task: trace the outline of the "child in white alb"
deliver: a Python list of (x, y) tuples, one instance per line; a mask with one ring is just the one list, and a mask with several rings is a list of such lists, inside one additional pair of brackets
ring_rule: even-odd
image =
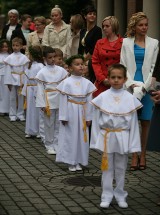
[[(142, 106), (139, 100), (134, 96), (122, 88), (127, 79), (126, 74), (126, 69), (123, 65), (119, 64), (115, 64), (109, 67), (108, 74), (108, 80), (111, 86), (111, 88), (102, 93), (97, 97), (91, 101), (94, 108), (94, 112), (93, 116), (91, 136), (91, 141), (90, 148), (97, 149), (103, 152), (101, 168), (102, 172), (102, 189), (101, 202), (100, 207), (104, 208), (108, 208), (114, 196), (120, 208), (125, 208), (129, 207), (126, 200), (128, 194), (124, 189), (125, 178), (125, 174), (127, 166), (128, 157), (128, 153), (139, 152), (141, 151), (141, 147), (139, 129), (137, 115), (137, 109), (141, 108)], [(116, 185), (113, 189), (113, 180), (115, 177)]]
[(9, 55), (11, 52), (11, 50), (9, 42), (6, 40), (1, 40), (0, 43), (0, 114), (8, 114), (9, 112), (9, 107), (10, 93), (8, 88), (4, 83), (5, 70), (5, 66), (4, 59), (9, 56)]
[(81, 165), (85, 166), (88, 165), (89, 147), (88, 126), (90, 126), (92, 117), (92, 106), (89, 102), (91, 101), (92, 97), (92, 92), (96, 90), (95, 86), (88, 80), (82, 77), (84, 65), (84, 57), (80, 55), (76, 55), (69, 58), (66, 62), (68, 63), (71, 74), (72, 75), (59, 84), (57, 88), (60, 92), (59, 118), (60, 122), (60, 126), (58, 142), (58, 149), (56, 157), (56, 161), (65, 163), (69, 165), (69, 171), (83, 170), (82, 169)]
[(5, 71), (6, 70), (4, 81), (5, 84), (9, 86), (8, 87), (10, 91), (10, 106), (9, 115), (10, 121), (15, 121), (18, 119), (21, 121), (25, 121), (24, 110), (23, 106), (24, 102), (24, 97), (21, 93), (23, 85), (24, 73), (28, 66), (29, 60), (25, 55), (20, 52), (21, 49), (23, 45), (23, 42), (21, 38), (17, 38), (17, 37), (12, 40), (12, 45), (13, 53), (8, 56), (4, 61), (6, 65)]
[(42, 124), (43, 119), (41, 119), (41, 110), (36, 107), (36, 99), (37, 85), (37, 81), (35, 78), (35, 77), (40, 70), (44, 67), (42, 51), (40, 46), (32, 46), (28, 48), (30, 62), (28, 67), (25, 71), (24, 81), (24, 85), (22, 91), (22, 95), (26, 96), (25, 97), (24, 109), (26, 109), (26, 120), (25, 131), (26, 135), (25, 136), (26, 138), (30, 138), (31, 136), (35, 136), (38, 138), (42, 137), (41, 136), (40, 125), (40, 121)]
[(38, 82), (37, 86), (36, 107), (40, 107), (44, 112), (44, 123), (45, 139), (44, 143), (48, 154), (56, 154), (57, 147), (58, 143), (59, 123), (58, 116), (59, 118), (59, 93), (56, 88), (59, 83), (64, 79), (66, 78), (68, 74), (66, 70), (59, 66), (55, 65), (55, 60), (54, 62), (55, 55), (55, 51), (53, 48), (49, 47), (43, 47), (43, 55), (46, 66), (41, 69), (36, 76), (36, 78)]

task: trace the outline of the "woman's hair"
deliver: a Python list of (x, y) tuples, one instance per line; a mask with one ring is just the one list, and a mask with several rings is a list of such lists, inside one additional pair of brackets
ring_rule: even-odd
[(63, 15), (61, 8), (59, 8), (59, 5), (55, 5), (55, 7), (53, 9), (52, 7), (51, 14), (55, 11), (58, 11), (61, 15), (62, 17)]
[(92, 5), (89, 5), (85, 7), (82, 11), (82, 15), (85, 16), (89, 13), (92, 12), (98, 13), (97, 12), (96, 8)]
[(112, 30), (115, 34), (118, 34), (119, 30), (119, 23), (118, 19), (114, 16), (107, 16), (109, 17), (105, 17), (102, 22), (102, 28), (103, 30), (103, 25), (104, 21), (109, 20), (110, 24), (111, 24)]
[(55, 50), (55, 56), (63, 58), (63, 53), (61, 49), (57, 48), (53, 49)]
[(33, 19), (32, 18), (31, 15), (27, 14), (23, 14), (21, 17), (21, 22), (25, 21), (29, 18)]
[(40, 17), (35, 17), (34, 20), (35, 23), (37, 21), (44, 25), (46, 25), (46, 18), (42, 16), (38, 16)]
[(43, 57), (47, 57), (47, 55), (51, 53), (55, 53), (55, 49), (49, 46), (42, 46), (42, 49)]
[(31, 56), (30, 62), (28, 68), (29, 70), (31, 68), (33, 61), (37, 61), (36, 62), (44, 64), (42, 50), (40, 46), (36, 45), (34, 46), (29, 46), (28, 51), (29, 49), (29, 53)]
[(2, 48), (3, 48), (5, 42), (8, 46), (8, 53), (11, 53), (12, 52), (11, 45), (9, 41), (5, 39), (1, 39), (3, 40), (0, 40), (0, 52), (2, 52)]
[(16, 14), (18, 18), (19, 16), (19, 12), (15, 9), (10, 9), (12, 10), (8, 11), (8, 15), (11, 13), (15, 14), (15, 16)]
[(84, 26), (84, 20), (82, 16), (80, 15), (82, 14), (76, 14), (71, 16), (72, 24), (73, 29), (77, 29), (75, 30), (79, 29), (82, 29)]
[(111, 64), (113, 65), (109, 66), (108, 71), (108, 77), (110, 77), (112, 71), (116, 69), (117, 69), (123, 72), (124, 78), (127, 78), (127, 70), (125, 66), (121, 64)]
[(83, 56), (78, 54), (79, 55), (74, 55), (69, 58), (65, 60), (65, 63), (69, 66), (71, 66), (74, 60), (77, 59), (82, 59), (84, 62), (84, 57)]
[(134, 37), (135, 35), (135, 28), (138, 22), (144, 19), (147, 19), (148, 21), (148, 18), (145, 13), (141, 12), (137, 12), (139, 13), (134, 13), (129, 20), (127, 28), (126, 36), (129, 37)]

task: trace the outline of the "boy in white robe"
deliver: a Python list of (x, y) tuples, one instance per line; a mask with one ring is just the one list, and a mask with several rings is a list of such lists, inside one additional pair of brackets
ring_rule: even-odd
[(22, 47), (23, 42), (21, 38), (17, 38), (17, 37), (12, 40), (12, 45), (13, 53), (8, 56), (4, 61), (6, 65), (6, 68), (4, 80), (4, 84), (8, 85), (8, 87), (10, 91), (10, 106), (9, 115), (10, 121), (15, 121), (18, 119), (21, 121), (25, 121), (23, 105), (24, 103), (24, 98), (21, 92), (23, 85), (24, 72), (27, 67), (28, 67), (29, 59), (23, 54), (20, 51)]
[(68, 63), (71, 74), (72, 75), (59, 84), (57, 88), (60, 92), (60, 99), (59, 114), (60, 126), (58, 142), (58, 149), (56, 157), (56, 161), (65, 163), (69, 164), (69, 171), (82, 170), (81, 164), (85, 166), (88, 165), (89, 148), (88, 125), (89, 127), (91, 122), (92, 116), (92, 105), (88, 102), (90, 102), (92, 98), (92, 94), (96, 89), (94, 85), (88, 80), (82, 77), (84, 66), (84, 61), (83, 56), (79, 55), (75, 55), (70, 58), (66, 61)]
[(55, 55), (55, 51), (53, 48), (49, 47), (44, 47), (43, 50), (43, 55), (45, 62), (46, 66), (40, 70), (36, 76), (36, 80), (38, 81), (37, 87), (36, 106), (36, 107), (40, 107), (44, 112), (44, 123), (45, 139), (44, 143), (48, 154), (56, 154), (57, 147), (58, 143), (59, 121), (58, 119), (59, 107), (59, 93), (56, 88), (59, 83), (66, 78), (68, 74), (66, 70), (63, 68), (59, 66), (55, 65), (55, 60), (54, 62)]
[[(103, 152), (101, 168), (102, 172), (102, 189), (101, 202), (100, 207), (104, 208), (108, 208), (114, 196), (120, 208), (125, 208), (129, 207), (126, 201), (127, 193), (124, 189), (125, 175), (127, 165), (128, 157), (128, 153), (139, 152), (141, 151), (139, 128), (137, 116), (137, 109), (141, 108), (142, 106), (139, 100), (127, 91), (123, 89), (123, 84), (127, 81), (126, 73), (126, 69), (123, 65), (119, 64), (114, 64), (109, 68), (108, 73), (108, 80), (111, 86), (110, 89), (102, 93), (97, 97), (91, 101), (94, 107), (94, 111), (92, 123), (91, 140), (90, 148), (97, 149)], [(116, 186), (113, 190), (113, 181), (114, 177), (116, 181)]]

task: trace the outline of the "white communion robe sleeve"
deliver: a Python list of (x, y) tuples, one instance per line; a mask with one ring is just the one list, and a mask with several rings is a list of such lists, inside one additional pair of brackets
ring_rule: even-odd
[(60, 94), (59, 105), (61, 108), (59, 108), (59, 120), (62, 121), (68, 121), (68, 96), (65, 94)]

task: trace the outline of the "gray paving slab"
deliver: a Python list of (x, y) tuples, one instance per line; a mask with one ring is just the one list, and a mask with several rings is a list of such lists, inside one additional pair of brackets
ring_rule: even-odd
[(127, 169), (126, 180), (126, 190), (128, 191), (129, 195), (127, 200), (129, 205), (128, 209), (120, 209), (114, 199), (109, 209), (105, 209), (99, 208), (101, 192), (101, 175), (100, 166), (101, 158), (99, 153), (92, 150), (90, 152), (89, 166), (83, 172), (71, 173), (65, 164), (60, 164), (55, 162), (55, 156), (47, 154), (43, 145), (38, 139), (26, 139), (24, 133), (25, 122), (10, 122), (7, 116), (0, 116), (0, 215), (69, 215), (73, 214), (78, 215), (94, 214), (125, 215), (160, 215), (160, 206), (157, 206), (157, 202), (160, 201), (160, 152), (147, 152), (147, 169), (144, 171), (139, 171), (131, 172)]

